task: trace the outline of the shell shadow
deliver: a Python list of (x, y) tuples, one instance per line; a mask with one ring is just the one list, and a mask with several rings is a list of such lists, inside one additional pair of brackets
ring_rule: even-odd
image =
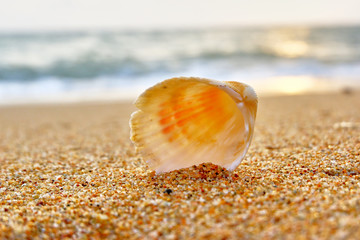
[(153, 180), (163, 181), (165, 180), (169, 182), (175, 182), (179, 183), (179, 181), (189, 180), (196, 181), (208, 181), (206, 182), (217, 181), (223, 179), (227, 179), (233, 174), (225, 168), (211, 163), (203, 163), (199, 165), (195, 165), (190, 167), (172, 171), (171, 172), (163, 173), (156, 175), (154, 171), (150, 173)]

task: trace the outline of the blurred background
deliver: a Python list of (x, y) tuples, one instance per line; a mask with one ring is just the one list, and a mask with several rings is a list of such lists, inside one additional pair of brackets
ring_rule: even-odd
[(295, 94), (341, 91), (348, 92), (360, 87), (360, 0), (354, 0), (271, 0), (198, 0), (194, 1), (154, 0), (30, 0), (1, 1), (0, 16), (0, 104), (92, 101), (103, 100), (131, 100), (148, 87), (159, 81), (176, 76), (195, 76), (227, 81), (233, 80), (247, 83), (253, 86), (260, 95)]

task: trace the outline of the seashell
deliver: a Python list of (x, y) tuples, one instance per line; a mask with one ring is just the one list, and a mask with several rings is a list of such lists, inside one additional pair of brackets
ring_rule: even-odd
[(141, 153), (151, 168), (155, 169), (157, 173), (166, 172), (207, 162), (219, 165), (229, 170), (234, 170), (240, 163), (248, 150), (253, 134), (257, 108), (257, 97), (255, 91), (248, 85), (237, 82), (221, 82), (202, 78), (188, 77), (179, 77), (163, 81), (148, 89), (137, 98), (135, 105), (139, 110), (133, 113), (130, 120), (131, 134), (131, 140), (135, 144), (137, 151)]

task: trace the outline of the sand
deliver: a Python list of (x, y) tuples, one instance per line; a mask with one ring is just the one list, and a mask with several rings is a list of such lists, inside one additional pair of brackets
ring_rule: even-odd
[(360, 93), (305, 96), (261, 97), (254, 138), (246, 158), (233, 173), (211, 164), (205, 164), (160, 175), (156, 175), (135, 152), (129, 138), (128, 118), (135, 107), (128, 103), (89, 103), (65, 105), (1, 106), (0, 112), (0, 238), (21, 239), (67, 239), (107, 238), (112, 239), (359, 239), (360, 229)]

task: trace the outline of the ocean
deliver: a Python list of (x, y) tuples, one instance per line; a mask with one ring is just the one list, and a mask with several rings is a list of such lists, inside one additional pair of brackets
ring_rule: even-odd
[(123, 31), (125, 30), (19, 33), (0, 33), (0, 104), (47, 102), (62, 102), (133, 99), (148, 87), (162, 80), (177, 76), (194, 76), (226, 81), (239, 81), (251, 84), (260, 95), (273, 94), (296, 94), (338, 91), (360, 87), (360, 26), (328, 27), (295, 27), (237, 28), (147, 31)]

